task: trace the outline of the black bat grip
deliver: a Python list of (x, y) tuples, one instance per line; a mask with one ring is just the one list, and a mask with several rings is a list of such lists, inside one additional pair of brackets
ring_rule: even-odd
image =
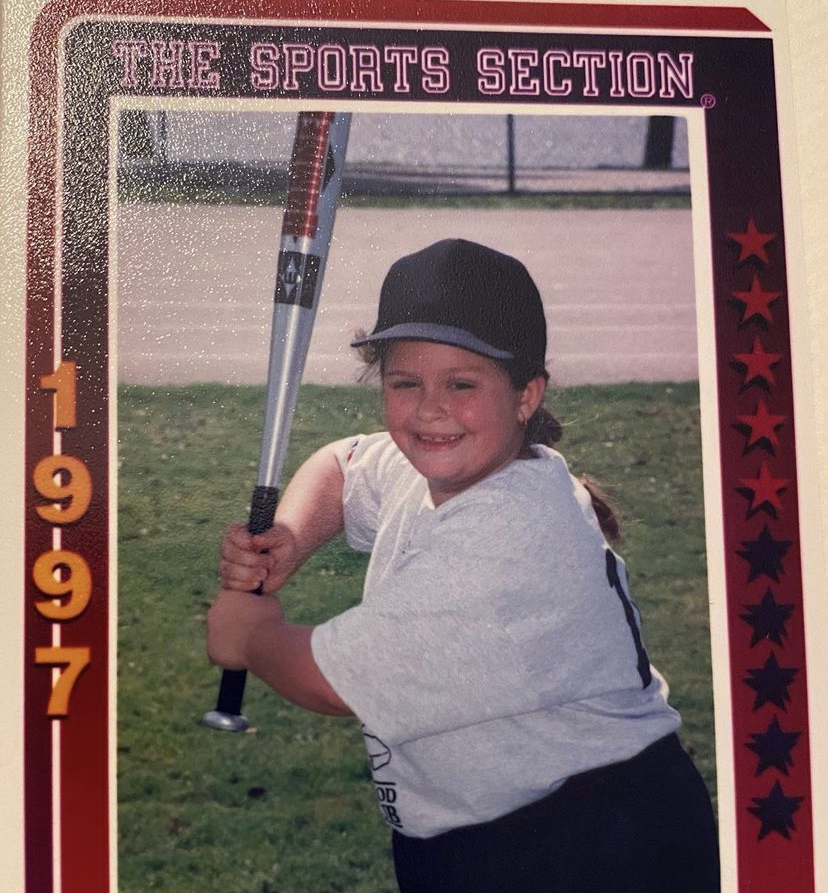
[(232, 716), (240, 716), (246, 681), (246, 670), (224, 670), (222, 674), (217, 701), (215, 709), (217, 713)]
[[(280, 493), (277, 488), (258, 484), (253, 491), (247, 530), (254, 535), (263, 533), (271, 528)], [(228, 717), (240, 717), (246, 682), (246, 670), (224, 670), (221, 679), (215, 712)], [(254, 592), (262, 594), (261, 584)]]
[(265, 533), (272, 525), (279, 497), (278, 488), (264, 485), (257, 485), (253, 492), (248, 523), (248, 531), (254, 535)]

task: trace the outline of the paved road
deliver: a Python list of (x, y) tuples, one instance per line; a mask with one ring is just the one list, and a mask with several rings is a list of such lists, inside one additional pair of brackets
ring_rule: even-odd
[[(554, 384), (696, 379), (697, 361), (690, 211), (684, 210), (519, 210), (403, 210), (340, 209), (304, 380), (324, 384), (352, 383), (359, 369), (347, 344), (354, 329), (372, 327), (380, 282), (395, 258), (448, 235), (471, 238), (520, 257), (531, 271), (543, 295), (549, 328), (549, 368)], [(117, 241), (118, 322), (118, 369), (121, 382), (158, 385), (210, 381), (256, 384), (265, 380), (281, 210), (268, 208), (144, 205), (123, 205), (119, 211)]]

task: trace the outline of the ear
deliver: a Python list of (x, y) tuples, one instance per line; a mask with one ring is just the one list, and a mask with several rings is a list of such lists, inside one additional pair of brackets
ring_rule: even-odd
[(525, 388), (520, 392), (519, 415), (526, 422), (537, 410), (543, 402), (546, 390), (547, 382), (544, 376), (537, 376), (529, 381)]

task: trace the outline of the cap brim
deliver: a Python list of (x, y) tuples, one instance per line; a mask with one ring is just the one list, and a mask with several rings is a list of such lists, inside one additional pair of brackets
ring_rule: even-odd
[(364, 336), (350, 343), (352, 347), (357, 347), (370, 343), (392, 340), (423, 340), (462, 348), (493, 359), (505, 360), (515, 358), (513, 353), (493, 347), (465, 330), (459, 328), (430, 323), (404, 323)]

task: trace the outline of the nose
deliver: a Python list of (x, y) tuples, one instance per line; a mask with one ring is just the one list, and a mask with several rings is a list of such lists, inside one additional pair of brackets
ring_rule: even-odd
[(446, 416), (446, 408), (442, 393), (439, 389), (425, 387), (421, 389), (416, 408), (416, 413), (419, 418), (424, 421), (431, 421)]

